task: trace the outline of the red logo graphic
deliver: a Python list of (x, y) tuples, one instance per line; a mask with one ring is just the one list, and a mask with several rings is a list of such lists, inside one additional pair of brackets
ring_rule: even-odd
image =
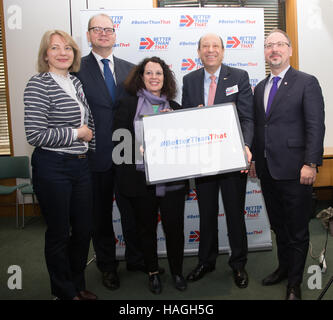
[(191, 230), (189, 237), (189, 242), (199, 242), (200, 240), (200, 231), (196, 230), (192, 231)]
[(180, 23), (179, 26), (182, 27), (188, 27), (192, 25), (194, 21), (194, 20), (191, 16), (187, 15), (181, 15)]
[(196, 64), (192, 59), (188, 58), (182, 60), (181, 71), (191, 71), (196, 65)]
[(197, 194), (195, 189), (190, 189), (187, 197), (187, 200), (198, 200), (197, 198)]
[(227, 39), (227, 43), (226, 48), (234, 48), (239, 47), (237, 46), (241, 43), (240, 42), (237, 37), (233, 36), (234, 37), (228, 37)]
[(155, 44), (153, 40), (152, 40), (148, 37), (144, 38), (141, 38), (140, 43), (139, 49), (143, 49), (148, 50)]

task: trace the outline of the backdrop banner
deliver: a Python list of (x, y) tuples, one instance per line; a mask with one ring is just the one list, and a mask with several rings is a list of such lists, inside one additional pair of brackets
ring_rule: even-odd
[[(86, 35), (89, 18), (99, 13), (106, 13), (112, 18), (116, 31), (117, 38), (114, 48), (114, 55), (134, 63), (137, 63), (147, 57), (157, 56), (166, 61), (175, 74), (178, 86), (178, 94), (176, 100), (181, 101), (181, 89), (183, 76), (192, 71), (201, 68), (202, 64), (197, 54), (198, 39), (206, 33), (217, 33), (223, 40), (225, 49), (224, 64), (233, 67), (244, 69), (249, 73), (250, 81), (252, 88), (265, 76), (264, 47), (264, 13), (262, 8), (162, 8), (158, 9), (149, 9), (82, 10), (80, 15), (81, 23), (81, 36), (82, 42), (81, 47), (83, 56), (90, 52), (90, 45), (87, 41)], [(270, 230), (259, 181), (248, 179), (246, 202), (244, 210), (247, 229), (249, 250), (271, 249), (272, 245)], [(195, 187), (191, 180), (192, 189), (186, 199), (185, 208), (185, 254), (196, 254), (200, 238), (199, 227), (199, 215)], [(219, 252), (228, 252), (229, 248), (223, 204), (220, 196), (219, 215)], [(117, 242), (117, 256), (124, 257), (124, 240), (122, 234), (119, 212), (114, 201), (114, 225)], [(158, 250), (160, 255), (166, 254), (164, 233), (160, 222), (158, 228)]]

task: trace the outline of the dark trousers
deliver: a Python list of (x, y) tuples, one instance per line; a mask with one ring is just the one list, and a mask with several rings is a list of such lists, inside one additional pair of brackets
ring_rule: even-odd
[(112, 208), (113, 210), (114, 180), (113, 170), (111, 169), (105, 172), (92, 172), (93, 186), (93, 237), (92, 235), (94, 249), (96, 257), (96, 262), (98, 269), (102, 272), (116, 271), (118, 264), (116, 258), (116, 242), (113, 225)]
[(80, 291), (85, 289), (85, 283), (84, 272), (86, 265), (91, 236), (92, 218), (92, 191), (91, 176), (87, 158), (83, 159), (73, 158), (53, 152), (36, 148), (32, 156), (33, 180), (33, 186), (40, 205), (42, 214), (44, 217), (47, 225), (47, 229), (45, 235), (45, 254), (46, 262), (51, 282), (51, 293), (61, 299), (72, 299)]
[(219, 208), (218, 201), (219, 191), (221, 188), (223, 203), (225, 211), (229, 243), (231, 250), (231, 255), (229, 261), (229, 265), (234, 269), (243, 269), (247, 261), (247, 254), (248, 250), (246, 228), (244, 216), (244, 211), (246, 187), (247, 175), (236, 172), (198, 178), (195, 181), (197, 190), (200, 220), (199, 264), (209, 265), (215, 267), (216, 260), (218, 253), (218, 212)]
[(274, 180), (271, 176), (266, 165), (260, 178), (262, 190), (270, 223), (271, 227), (275, 234), (276, 238), (279, 267), (284, 271), (288, 271), (288, 285), (292, 286), (301, 284), (309, 245), (309, 231), (308, 226), (311, 215), (312, 205), (312, 186), (308, 186), (300, 184), (299, 179), (295, 180)]
[(185, 195), (185, 189), (166, 192), (165, 197), (156, 197), (155, 191), (151, 190), (148, 195), (141, 197), (129, 197), (128, 199), (132, 204), (135, 209), (143, 252), (144, 260), (147, 270), (153, 272), (158, 271), (157, 235), (158, 211), (160, 211), (162, 224), (166, 240), (166, 246), (169, 265), (171, 274), (182, 274), (184, 249), (184, 217)]
[(118, 209), (119, 209), (123, 234), (126, 246), (125, 247), (125, 258), (127, 265), (135, 266), (144, 265), (144, 261), (143, 256), (141, 240), (139, 236), (138, 228), (134, 209), (130, 201), (120, 193), (118, 192), (116, 187), (115, 196)]
[[(112, 210), (113, 212), (113, 199), (115, 184), (114, 170), (110, 169), (105, 172), (93, 172), (93, 214), (94, 218), (93, 239), (93, 243), (96, 256), (96, 261), (98, 269), (102, 272), (116, 271), (118, 264), (116, 257), (116, 236), (114, 232)], [(141, 247), (137, 237), (137, 227), (136, 218), (131, 205), (126, 198), (122, 197), (116, 192), (116, 199), (118, 208), (120, 212), (121, 222), (123, 234), (126, 246), (125, 249), (125, 257), (128, 264), (134, 265), (143, 264), (143, 256)]]

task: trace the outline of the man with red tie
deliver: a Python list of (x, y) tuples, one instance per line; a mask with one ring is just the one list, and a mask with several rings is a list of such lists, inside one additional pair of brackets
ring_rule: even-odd
[[(221, 189), (226, 218), (231, 255), (228, 263), (232, 269), (235, 282), (238, 287), (245, 288), (248, 284), (248, 276), (245, 268), (248, 250), (244, 211), (247, 174), (239, 172), (232, 172), (210, 176), (202, 177), (195, 180), (197, 190), (200, 219), (200, 229), (199, 262), (195, 269), (187, 276), (187, 280), (194, 281), (201, 279), (206, 273), (214, 270), (218, 253), (218, 196)], [(198, 42), (198, 55), (205, 67), (187, 74), (183, 79), (182, 105), (184, 108), (233, 102), (236, 106), (245, 143), (249, 163), (252, 156), (250, 151), (253, 135), (253, 98), (248, 73), (240, 69), (229, 67), (222, 63), (224, 56), (224, 47), (222, 39), (217, 34), (205, 34)]]
[(309, 242), (309, 233), (308, 226), (311, 215), (312, 203), (312, 186), (316, 177), (316, 167), (322, 164), (323, 142), (325, 130), (324, 119), (324, 102), (320, 86), (317, 79), (313, 76), (296, 70), (290, 66), (290, 57), (292, 53), (291, 41), (284, 31), (277, 29), (270, 32), (265, 41), (265, 58), (271, 70), (271, 74), (257, 85), (254, 92), (255, 122), (253, 156), (255, 162), (251, 163), (250, 176), (259, 177), (271, 227), (276, 236), (278, 263), (278, 268), (271, 274), (264, 278), (262, 283), (266, 286), (276, 284), (286, 279), (288, 280), (286, 299), (290, 300), (301, 299), (301, 285)]

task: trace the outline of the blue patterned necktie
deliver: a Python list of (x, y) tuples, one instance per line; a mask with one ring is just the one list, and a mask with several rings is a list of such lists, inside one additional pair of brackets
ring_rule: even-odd
[(113, 101), (114, 102), (115, 102), (116, 88), (115, 82), (110, 68), (109, 65), (109, 59), (103, 59), (101, 60), (104, 66), (104, 76), (107, 88)]
[(272, 102), (276, 93), (278, 89), (278, 82), (281, 78), (277, 76), (273, 78), (273, 84), (270, 90), (268, 99), (266, 111), (266, 115), (268, 115)]

